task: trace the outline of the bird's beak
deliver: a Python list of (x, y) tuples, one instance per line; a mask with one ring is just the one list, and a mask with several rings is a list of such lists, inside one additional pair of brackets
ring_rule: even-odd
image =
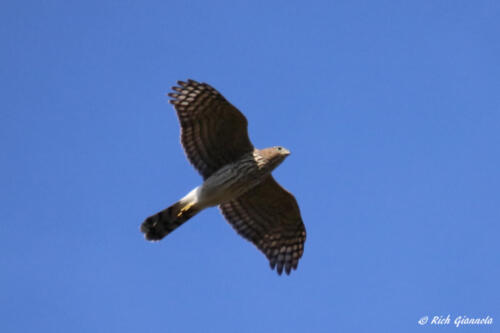
[(283, 154), (286, 156), (290, 155), (291, 153), (288, 149), (284, 149)]

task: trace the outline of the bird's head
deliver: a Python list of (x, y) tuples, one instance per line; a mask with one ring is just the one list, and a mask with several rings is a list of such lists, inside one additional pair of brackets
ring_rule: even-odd
[(265, 159), (266, 163), (271, 169), (271, 170), (275, 168), (280, 164), (282, 163), (285, 158), (289, 155), (290, 155), (290, 151), (287, 149), (281, 146), (276, 146), (274, 147), (266, 148), (259, 151), (260, 155)]
[(272, 147), (272, 149), (279, 155), (283, 157), (283, 159), (287, 157), (287, 156), (291, 154), (291, 152), (287, 149), (281, 146)]

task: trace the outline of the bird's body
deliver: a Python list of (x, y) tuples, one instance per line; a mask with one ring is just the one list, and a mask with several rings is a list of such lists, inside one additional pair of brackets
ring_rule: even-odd
[(202, 210), (212, 206), (219, 206), (223, 214), (239, 234), (251, 241), (266, 254), (270, 261), (272, 268), (276, 267), (280, 275), (284, 267), (287, 273), (296, 268), (303, 251), (305, 231), (295, 199), (272, 178), (271, 173), (290, 153), (287, 149), (280, 147), (273, 147), (260, 150), (252, 146), (246, 133), (246, 119), (215, 90), (206, 84), (188, 80), (188, 82), (179, 82), (180, 87), (173, 87), (181, 94), (169, 94), (175, 98), (172, 102), (176, 108), (181, 124), (181, 141), (188, 157), (204, 178), (204, 182), (174, 204), (162, 211), (146, 219), (140, 228), (147, 240), (160, 240)]
[(280, 147), (276, 147), (276, 153), (263, 154), (260, 150), (256, 149), (251, 153), (247, 153), (233, 163), (224, 166), (218, 170), (208, 178), (204, 182), (196, 191), (198, 203), (204, 208), (212, 206), (216, 206), (240, 196), (263, 181), (267, 175), (269, 175), (273, 169), (279, 165), (290, 152)]

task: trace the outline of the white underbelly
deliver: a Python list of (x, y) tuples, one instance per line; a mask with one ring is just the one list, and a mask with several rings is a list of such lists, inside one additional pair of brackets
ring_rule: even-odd
[(264, 175), (253, 175), (249, 174), (245, 175), (236, 174), (234, 170), (225, 170), (223, 176), (221, 174), (213, 175), (216, 177), (210, 177), (199, 187), (198, 196), (198, 203), (204, 207), (215, 206), (220, 204), (237, 198), (262, 181)]

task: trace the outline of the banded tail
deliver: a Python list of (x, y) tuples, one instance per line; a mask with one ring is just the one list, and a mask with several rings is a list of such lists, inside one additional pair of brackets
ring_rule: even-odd
[(147, 240), (156, 241), (160, 240), (166, 236), (184, 223), (198, 213), (200, 209), (196, 207), (194, 203), (184, 202), (181, 200), (156, 214), (149, 217), (142, 223), (140, 231), (144, 233)]

